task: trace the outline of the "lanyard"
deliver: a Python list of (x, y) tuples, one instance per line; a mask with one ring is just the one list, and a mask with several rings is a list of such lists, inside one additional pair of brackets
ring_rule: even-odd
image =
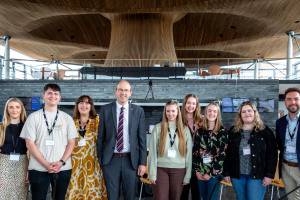
[(192, 136), (192, 138), (193, 138), (195, 131), (195, 125), (193, 121), (193, 132), (191, 129), (189, 125), (188, 126), (188, 122), (187, 121), (187, 125), (189, 129)]
[[(15, 141), (14, 136), (12, 130), (11, 125), (9, 125), (9, 129), (11, 134), (13, 146), (14, 148), (14, 154), (16, 149), (16, 148), (18, 144), (19, 138), (18, 136), (17, 139), (16, 144)], [(21, 127), (22, 129), (21, 122), (18, 126), (19, 128), (18, 133), (22, 132), (21, 131)]]
[[(289, 127), (288, 126), (288, 132), (290, 136), (291, 140), (292, 140), (295, 134), (295, 132), (298, 126), (300, 120), (300, 116), (297, 121), (297, 123), (292, 133), (292, 135), (291, 135)], [(288, 125), (289, 126), (289, 122)]]
[(168, 126), (168, 131), (170, 139), (171, 147), (172, 147), (175, 141), (175, 140), (177, 133), (177, 127), (174, 134), (174, 138), (172, 139), (169, 127)]
[(49, 136), (51, 134), (55, 126), (59, 113), (58, 109), (56, 115), (54, 122), (53, 121), (53, 125), (50, 130), (49, 127), (45, 112), (44, 108), (43, 107), (43, 112), (45, 123), (46, 123), (47, 129), (49, 133)]
[(84, 137), (84, 136), (86, 132), (86, 130), (85, 130), (87, 125), (89, 122), (90, 118), (89, 118), (86, 123), (83, 129), (82, 130), (80, 119), (79, 120), (79, 128), (80, 128), (79, 132), (82, 137)]

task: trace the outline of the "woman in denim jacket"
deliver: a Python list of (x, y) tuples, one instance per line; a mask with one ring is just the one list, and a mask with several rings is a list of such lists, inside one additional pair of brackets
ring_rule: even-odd
[(229, 183), (232, 182), (238, 200), (262, 200), (266, 190), (266, 186), (269, 185), (274, 177), (276, 169), (278, 155), (276, 141), (274, 134), (268, 126), (264, 125), (260, 118), (260, 117), (257, 109), (253, 102), (247, 101), (241, 104), (239, 108), (235, 123), (229, 131), (229, 139), (227, 153), (224, 164), (224, 171), (225, 181)]

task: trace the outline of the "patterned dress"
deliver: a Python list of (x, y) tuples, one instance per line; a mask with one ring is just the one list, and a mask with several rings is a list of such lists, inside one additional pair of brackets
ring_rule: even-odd
[[(207, 173), (209, 176), (214, 177), (218, 175), (223, 173), (223, 164), (225, 159), (228, 142), (228, 133), (225, 127), (221, 126), (220, 132), (212, 132), (205, 130), (201, 128), (199, 129), (197, 134), (195, 137), (193, 152), (193, 172), (199, 172), (203, 175)], [(211, 157), (212, 163), (203, 163), (203, 158), (206, 156)]]
[[(98, 130), (99, 118), (98, 116), (95, 118), (90, 120), (86, 128), (86, 132), (84, 137), (86, 141), (86, 146), (79, 146), (78, 143), (82, 138), (79, 134), (79, 138), (76, 139), (76, 145), (73, 152), (72, 157), (72, 173), (70, 182), (65, 199), (68, 200), (107, 200), (107, 193), (104, 181), (104, 177), (97, 158), (96, 141), (97, 143)], [(74, 119), (75, 124), (78, 132), (79, 130), (79, 124), (78, 119)]]

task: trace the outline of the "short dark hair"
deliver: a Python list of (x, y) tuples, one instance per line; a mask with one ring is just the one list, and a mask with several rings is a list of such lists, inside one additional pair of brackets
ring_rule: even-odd
[(80, 114), (78, 109), (78, 105), (79, 103), (84, 101), (85, 97), (87, 99), (89, 104), (91, 105), (91, 109), (89, 113), (91, 119), (93, 119), (97, 116), (93, 101), (88, 95), (83, 95), (81, 96), (77, 99), (75, 103), (75, 107), (73, 113), (73, 117), (76, 119), (80, 119)]
[(59, 91), (57, 92), (61, 93), (61, 91), (60, 87), (56, 84), (52, 83), (49, 83), (45, 85), (44, 88), (44, 94), (48, 89), (52, 89), (54, 91)]
[(291, 92), (298, 92), (300, 95), (300, 89), (298, 88), (292, 87), (294, 88), (287, 88), (289, 89), (285, 90), (285, 94), (284, 98), (286, 99), (286, 95)]

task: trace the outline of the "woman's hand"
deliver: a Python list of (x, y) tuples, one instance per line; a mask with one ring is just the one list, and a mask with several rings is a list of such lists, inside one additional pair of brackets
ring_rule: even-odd
[(156, 181), (154, 180), (153, 181), (149, 181), (154, 185), (156, 185)]
[(272, 179), (267, 177), (264, 177), (263, 181), (262, 182), (262, 186), (265, 187), (271, 184), (272, 183)]
[(197, 179), (200, 180), (205, 180), (200, 172), (196, 172)]
[(188, 185), (190, 183), (186, 183), (184, 181), (182, 185)]
[(205, 181), (209, 181), (209, 180), (211, 177), (207, 174), (206, 173), (203, 177)]
[(226, 176), (228, 177), (224, 177), (225, 182), (230, 183), (231, 183), (231, 181), (230, 176)]
[(25, 183), (29, 183), (28, 171), (26, 174)]

